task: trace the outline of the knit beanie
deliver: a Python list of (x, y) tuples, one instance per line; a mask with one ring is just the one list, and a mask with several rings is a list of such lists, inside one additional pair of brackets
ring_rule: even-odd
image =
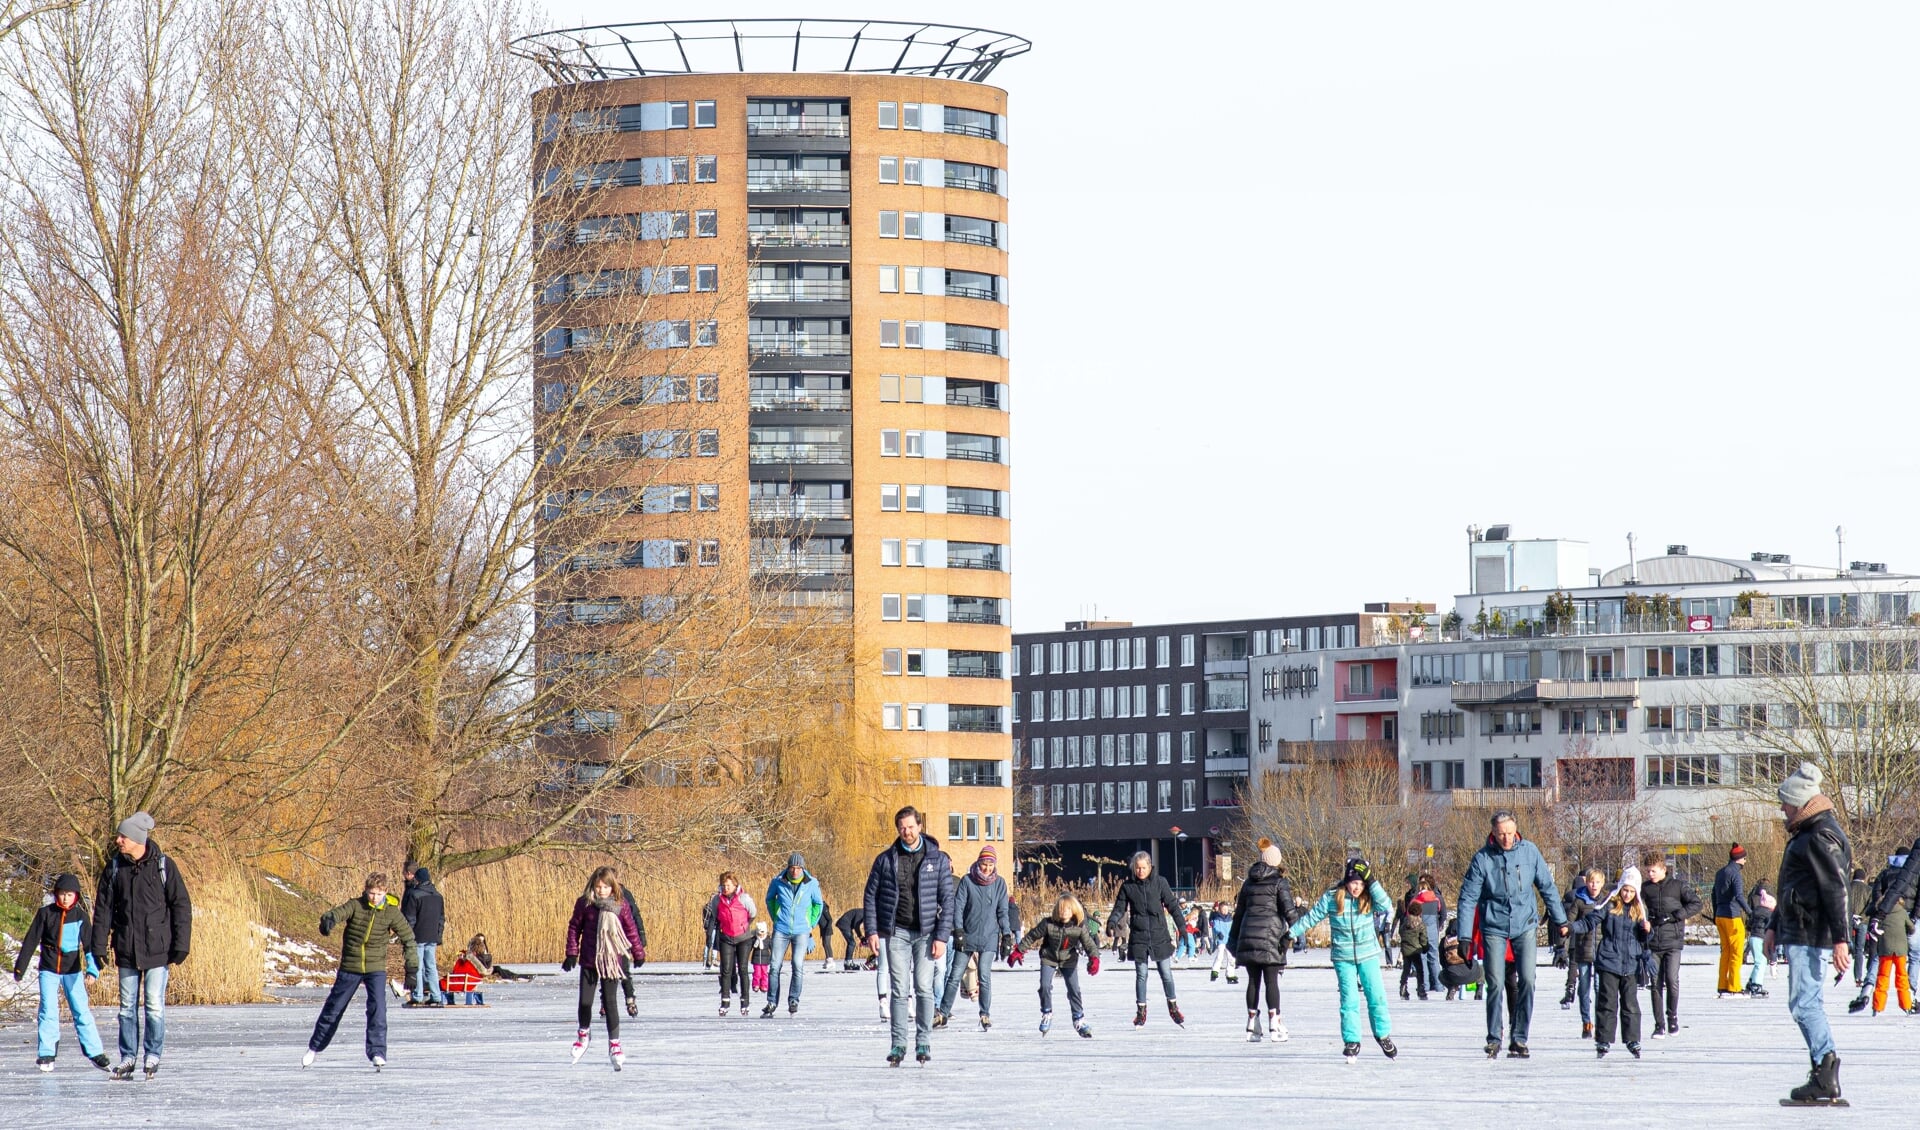
[(1781, 803), (1795, 807), (1803, 807), (1821, 792), (1821, 784), (1824, 776), (1819, 767), (1809, 762), (1802, 762), (1798, 769), (1779, 787), (1777, 795)]
[(1367, 882), (1370, 877), (1370, 871), (1364, 860), (1353, 860), (1348, 863), (1341, 880), (1342, 884), (1355, 881)]
[(980, 861), (994, 861), (997, 865), (997, 853), (992, 845), (989, 844), (982, 847), (977, 858)]
[(800, 868), (804, 870), (805, 866), (805, 861), (802, 853), (798, 851), (791, 853), (787, 862), (788, 868)]
[(1258, 842), (1261, 861), (1269, 866), (1276, 868), (1280, 867), (1282, 863), (1282, 852), (1269, 838), (1261, 837)]
[(143, 846), (148, 843), (150, 833), (155, 827), (154, 817), (143, 811), (139, 811), (123, 820), (118, 827), (118, 835)]
[(1729, 857), (1729, 861), (1740, 861), (1745, 859), (1747, 854), (1746, 849), (1741, 845), (1736, 843), (1730, 848)]
[(1629, 866), (1621, 873), (1620, 884), (1621, 888), (1630, 888), (1638, 894), (1642, 887), (1642, 875), (1637, 867)]
[(53, 890), (57, 894), (63, 892), (70, 892), (78, 895), (82, 893), (82, 888), (80, 880), (77, 876), (71, 873), (63, 873), (56, 877)]

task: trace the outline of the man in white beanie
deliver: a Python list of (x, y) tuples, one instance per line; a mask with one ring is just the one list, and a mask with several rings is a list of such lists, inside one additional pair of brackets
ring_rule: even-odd
[(1786, 958), (1789, 974), (1789, 1009), (1808, 1046), (1811, 1064), (1808, 1082), (1792, 1090), (1785, 1105), (1843, 1105), (1838, 1077), (1840, 1062), (1825, 1013), (1823, 995), (1825, 964), (1830, 954), (1834, 968), (1844, 973), (1849, 963), (1848, 883), (1852, 868), (1851, 849), (1829, 798), (1821, 792), (1822, 770), (1805, 761), (1777, 790), (1789, 836), (1778, 874), (1778, 907), (1766, 939), (1768, 951), (1778, 950)]

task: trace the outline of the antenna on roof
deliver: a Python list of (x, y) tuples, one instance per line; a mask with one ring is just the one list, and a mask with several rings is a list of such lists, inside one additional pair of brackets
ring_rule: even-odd
[(1837, 555), (1836, 560), (1837, 572), (1843, 576), (1847, 574), (1844, 546), (1844, 528), (1837, 525), (1834, 530), (1837, 543)]

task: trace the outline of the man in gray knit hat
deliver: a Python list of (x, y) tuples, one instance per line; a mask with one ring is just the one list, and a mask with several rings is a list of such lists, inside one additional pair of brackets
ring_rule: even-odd
[[(178, 869), (151, 838), (155, 820), (143, 810), (120, 822), (112, 853), (98, 883), (90, 948), (99, 967), (107, 968), (107, 950), (111, 944), (119, 985), (119, 1064), (114, 1069), (115, 1078), (127, 1079), (140, 1067), (150, 1079), (159, 1071), (164, 1042), (164, 1005), (170, 966), (182, 963), (189, 957), (192, 919), (190, 898)], [(144, 1064), (136, 1057), (144, 1052)]]
[(1844, 974), (1849, 962), (1848, 882), (1852, 867), (1850, 844), (1837, 819), (1832, 803), (1821, 791), (1823, 773), (1816, 765), (1804, 762), (1777, 790), (1789, 836), (1778, 874), (1778, 906), (1765, 941), (1769, 953), (1777, 948), (1786, 958), (1789, 974), (1789, 1009), (1808, 1046), (1811, 1068), (1807, 1083), (1793, 1089), (1783, 1105), (1844, 1105), (1838, 1078), (1840, 1062), (1824, 1009), (1823, 982), (1829, 950), (1833, 967)]

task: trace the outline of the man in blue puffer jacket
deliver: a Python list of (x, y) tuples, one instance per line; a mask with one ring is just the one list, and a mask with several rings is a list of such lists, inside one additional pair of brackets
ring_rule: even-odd
[(864, 889), (863, 906), (865, 935), (885, 949), (891, 996), (891, 1035), (890, 1064), (897, 1066), (905, 1057), (908, 1023), (907, 1003), (910, 985), (915, 1005), (916, 1060), (924, 1064), (930, 1057), (930, 1035), (935, 1003), (934, 966), (944, 955), (952, 930), (955, 884), (951, 861), (931, 836), (924, 835), (919, 810), (907, 805), (895, 814), (897, 840), (875, 858)]
[(1509, 1058), (1526, 1058), (1534, 991), (1539, 915), (1534, 895), (1543, 898), (1552, 922), (1550, 937), (1565, 937), (1568, 929), (1559, 891), (1539, 850), (1519, 835), (1513, 813), (1502, 809), (1492, 816), (1489, 839), (1471, 860), (1459, 893), (1457, 932), (1464, 951), (1470, 947), (1476, 925), (1484, 943), (1487, 1024), (1486, 1055), (1494, 1058), (1500, 1049), (1508, 943), (1518, 975)]
[(790, 951), (792, 980), (788, 996), (789, 1015), (797, 1013), (801, 995), (805, 959), (813, 931), (824, 910), (824, 898), (817, 880), (807, 872), (802, 854), (796, 851), (790, 855), (787, 868), (770, 882), (764, 903), (773, 927), (771, 972), (766, 1002), (761, 1014), (762, 1018), (770, 1018), (776, 1011), (781, 995), (783, 971)]

